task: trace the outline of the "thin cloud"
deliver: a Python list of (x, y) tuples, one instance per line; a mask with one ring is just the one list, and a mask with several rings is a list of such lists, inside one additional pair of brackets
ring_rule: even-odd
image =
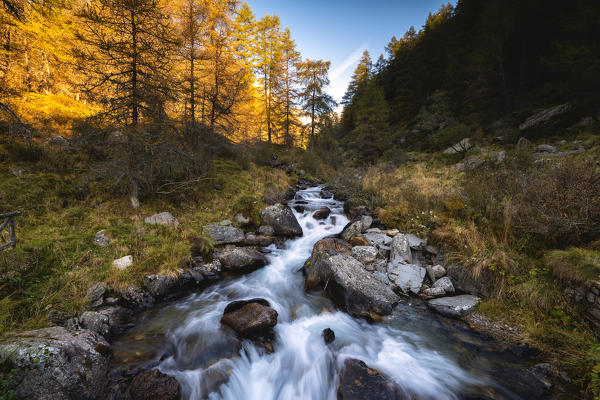
[(341, 64), (331, 71), (330, 77), (332, 81), (333, 81), (340, 77), (345, 71), (351, 67), (357, 62), (359, 61), (361, 57), (363, 52), (367, 47), (366, 45), (362, 45), (349, 55)]

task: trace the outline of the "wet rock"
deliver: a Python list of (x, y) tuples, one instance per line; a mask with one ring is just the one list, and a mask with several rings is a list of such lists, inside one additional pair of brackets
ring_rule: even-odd
[(109, 381), (107, 377), (110, 365), (111, 351), (109, 345), (103, 337), (88, 330), (71, 331), (62, 327), (52, 327), (26, 332), (3, 338), (0, 344), (0, 365), (7, 365), (18, 370), (15, 386), (18, 399), (45, 400), (80, 399), (99, 400), (108, 398)]
[(102, 282), (98, 282), (93, 285), (88, 289), (86, 297), (87, 302), (88, 306), (92, 309), (97, 308), (103, 305), (105, 297), (107, 296), (108, 292), (106, 285)]
[(347, 359), (342, 369), (339, 374), (339, 382), (337, 395), (339, 400), (362, 400), (367, 399), (388, 400), (394, 400), (403, 399), (398, 394), (399, 390), (398, 386), (392, 381), (376, 370), (368, 367), (364, 362), (356, 359)]
[(400, 233), (393, 237), (390, 247), (390, 261), (394, 263), (398, 262), (403, 263), (412, 264), (412, 255), (408, 238), (406, 235)]
[(277, 323), (278, 313), (270, 307), (268, 302), (263, 299), (252, 299), (252, 300), (232, 302), (225, 308), (224, 313), (221, 319), (221, 323), (230, 327), (241, 337), (254, 337), (267, 334)]
[(419, 266), (414, 264), (404, 264), (396, 262), (390, 262), (387, 267), (388, 275), (389, 278), (402, 292), (407, 293), (411, 292), (415, 294), (418, 294), (421, 288), (426, 272), (425, 268)]
[(439, 279), (433, 284), (433, 288), (442, 288), (446, 294), (454, 294), (455, 290), (455, 289), (449, 277), (443, 277)]
[(351, 238), (356, 237), (361, 235), (362, 231), (362, 225), (360, 221), (354, 221), (346, 226), (341, 234), (341, 238), (346, 241), (349, 241)]
[(278, 204), (267, 207), (260, 212), (261, 224), (271, 226), (273, 229), (275, 235), (289, 237), (302, 236), (302, 229), (292, 211), (289, 207), (278, 203)]
[(124, 270), (128, 268), (132, 265), (133, 265), (133, 257), (130, 255), (117, 259), (112, 262), (113, 266), (119, 270)]
[(377, 258), (378, 252), (376, 248), (371, 246), (356, 246), (352, 248), (352, 256), (357, 260), (363, 264), (367, 264), (373, 262)]
[(254, 249), (249, 247), (241, 248), (227, 248), (214, 253), (214, 258), (221, 263), (223, 271), (239, 274), (243, 274), (251, 272), (264, 266), (267, 262), (266, 257)]
[(126, 305), (130, 308), (136, 310), (143, 310), (151, 307), (154, 303), (154, 298), (147, 292), (136, 286), (131, 285), (124, 289), (121, 293), (122, 298)]
[(370, 245), (368, 241), (362, 237), (357, 237), (357, 236), (349, 239), (348, 242), (351, 246), (368, 246)]
[(306, 209), (306, 207), (302, 205), (296, 205), (292, 207), (294, 208), (293, 209), (298, 212), (301, 213), (303, 213)]
[(505, 368), (492, 371), (491, 374), (494, 379), (515, 394), (521, 398), (528, 399), (542, 399), (548, 394), (552, 386), (551, 383), (539, 375), (532, 371), (527, 369), (519, 369)]
[(177, 226), (178, 222), (172, 214), (168, 212), (162, 212), (148, 217), (143, 221), (147, 224), (160, 225), (167, 225), (173, 227)]
[(458, 296), (438, 298), (433, 300), (428, 301), (427, 305), (435, 311), (445, 316), (453, 318), (459, 318), (468, 314), (474, 310), (480, 299), (478, 297), (470, 295), (462, 295)]
[(221, 221), (223, 222), (209, 224), (203, 227), (203, 234), (211, 238), (214, 245), (233, 244), (243, 242), (245, 238), (244, 233), (242, 230), (232, 225), (231, 221)]
[(154, 274), (145, 276), (143, 280), (143, 285), (146, 290), (155, 298), (160, 299), (172, 293), (178, 289), (178, 280), (173, 276), (162, 275), (158, 275)]
[(329, 328), (325, 328), (322, 333), (323, 337), (325, 343), (328, 344), (332, 343), (335, 339), (335, 334), (333, 330)]
[(130, 394), (132, 400), (178, 400), (180, 397), (180, 386), (176, 379), (172, 377), (162, 373), (156, 369), (148, 370), (138, 373), (133, 379), (128, 388), (129, 396)]
[(104, 230), (103, 230), (96, 232), (94, 239), (94, 243), (99, 246), (101, 247), (105, 247), (109, 245), (110, 244), (110, 240), (106, 235)]
[(368, 319), (374, 319), (378, 315), (390, 314), (394, 305), (399, 301), (398, 296), (386, 285), (375, 279), (365, 269), (361, 263), (349, 255), (330, 251), (318, 252), (311, 257), (306, 267), (306, 290), (311, 290), (323, 286), (327, 295), (340, 307), (355, 316)]
[(327, 207), (323, 207), (321, 208), (320, 208), (313, 213), (313, 218), (317, 219), (318, 220), (326, 219), (329, 215), (331, 212), (331, 210)]
[(109, 321), (107, 316), (97, 312), (91, 311), (84, 311), (79, 318), (80, 323), (83, 328), (99, 334), (108, 339), (110, 335), (110, 330)]

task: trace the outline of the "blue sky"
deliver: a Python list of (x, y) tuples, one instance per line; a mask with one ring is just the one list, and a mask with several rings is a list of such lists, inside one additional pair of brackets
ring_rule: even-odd
[(365, 48), (369, 51), (374, 62), (382, 52), (392, 36), (401, 37), (412, 24), (418, 30), (423, 24), (429, 12), (437, 9), (449, 1), (435, 0), (290, 0), (246, 0), (259, 19), (266, 14), (277, 14), (280, 18), (283, 27), (289, 27), (303, 58), (330, 60), (332, 64), (330, 71), (331, 86), (329, 92), (337, 101), (341, 100), (351, 76)]

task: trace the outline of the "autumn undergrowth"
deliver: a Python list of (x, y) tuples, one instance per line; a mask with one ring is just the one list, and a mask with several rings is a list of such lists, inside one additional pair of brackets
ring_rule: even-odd
[(600, 244), (597, 227), (600, 222), (600, 170), (592, 154), (598, 154), (598, 141), (594, 138), (587, 138), (588, 155), (536, 164), (531, 157), (516, 149), (509, 151), (505, 162), (501, 166), (490, 163), (473, 172), (458, 172), (456, 166), (461, 157), (418, 153), (411, 154), (412, 161), (397, 165), (382, 163), (368, 167), (361, 180), (360, 187), (363, 192), (369, 194), (377, 216), (388, 226), (429, 238), (430, 242), (444, 248), (448, 263), (458, 263), (468, 268), (474, 278), (485, 279), (494, 294), (480, 304), (479, 310), (492, 318), (502, 320), (519, 327), (524, 333), (523, 340), (540, 349), (546, 357), (568, 373), (586, 396), (600, 395), (600, 368), (598, 340), (584, 319), (578, 304), (564, 294), (567, 287), (577, 287), (591, 280), (600, 279)]

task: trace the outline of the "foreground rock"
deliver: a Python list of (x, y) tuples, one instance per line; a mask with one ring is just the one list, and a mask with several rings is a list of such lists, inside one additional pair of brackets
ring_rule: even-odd
[(225, 308), (221, 323), (230, 327), (241, 337), (250, 338), (269, 334), (273, 327), (277, 324), (278, 314), (274, 309), (272, 309), (267, 301), (263, 299), (252, 299), (252, 300), (232, 302)]
[(260, 214), (261, 224), (273, 227), (274, 235), (280, 236), (291, 237), (302, 236), (303, 232), (301, 227), (294, 215), (292, 211), (288, 206), (279, 203), (274, 205), (269, 206), (262, 210)]
[(229, 248), (221, 250), (214, 254), (215, 259), (221, 263), (223, 271), (238, 274), (243, 274), (251, 272), (264, 266), (267, 262), (265, 256), (252, 248), (246, 247), (244, 248)]
[(242, 230), (236, 227), (229, 221), (221, 221), (223, 222), (209, 224), (203, 227), (203, 232), (206, 236), (210, 237), (214, 245), (234, 244), (243, 242), (245, 238), (244, 233)]
[(362, 361), (355, 359), (349, 359), (345, 361), (343, 369), (339, 372), (339, 383), (337, 395), (339, 400), (361, 400), (365, 399), (390, 400), (409, 399), (401, 395), (401, 389), (392, 381), (383, 375), (378, 371), (370, 368)]
[(109, 370), (111, 349), (103, 337), (88, 330), (71, 331), (61, 327), (51, 327), (38, 330), (26, 332), (5, 339), (0, 345), (0, 365), (18, 369), (16, 390), (18, 398), (36, 400), (68, 400), (72, 399), (91, 400), (108, 398), (108, 381), (107, 374)]
[(446, 297), (430, 300), (427, 302), (428, 306), (440, 314), (453, 318), (459, 318), (468, 314), (474, 310), (480, 299), (478, 297), (470, 295), (459, 295), (461, 296)]
[(178, 289), (179, 283), (177, 278), (173, 276), (161, 275), (148, 275), (144, 277), (143, 282), (144, 287), (154, 298), (160, 299), (172, 293)]
[(141, 372), (136, 375), (130, 384), (128, 390), (132, 400), (146, 400), (150, 399), (155, 400), (178, 400), (180, 397), (180, 386), (177, 380), (172, 377), (162, 373), (155, 369)]
[(360, 318), (375, 319), (380, 315), (385, 315), (391, 313), (393, 307), (399, 300), (398, 296), (385, 284), (374, 278), (367, 272), (362, 264), (350, 255), (329, 251), (315, 252), (306, 265), (306, 290), (311, 290), (320, 287), (324, 287), (326, 293), (340, 308), (344, 309), (349, 313)]

